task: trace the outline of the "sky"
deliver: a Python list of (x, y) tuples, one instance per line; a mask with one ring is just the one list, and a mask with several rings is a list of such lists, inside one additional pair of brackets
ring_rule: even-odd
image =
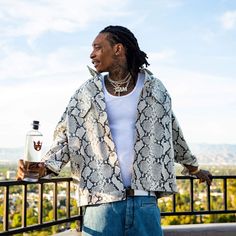
[(105, 27), (109, 25), (122, 25), (128, 28), (134, 33), (138, 40), (140, 48), (148, 54), (149, 68), (164, 84), (172, 97), (173, 110), (179, 122), (188, 143), (231, 144), (236, 143), (236, 13), (236, 0), (149, 0), (144, 1), (132, 0), (86, 0), (0, 0), (0, 148), (11, 148), (24, 146), (26, 132), (30, 129), (33, 120), (39, 120), (41, 124), (40, 129), (44, 136), (44, 142), (47, 147), (51, 145), (54, 129), (71, 97), (75, 91), (85, 81), (91, 77), (87, 69), (87, 65), (92, 66), (89, 56), (92, 49), (92, 42), (98, 33)]

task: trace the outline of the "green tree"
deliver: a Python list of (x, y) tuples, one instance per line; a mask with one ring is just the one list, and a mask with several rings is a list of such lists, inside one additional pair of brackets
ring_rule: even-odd
[(17, 213), (13, 215), (12, 223), (12, 227), (15, 228), (20, 227), (21, 226), (22, 218), (21, 214)]

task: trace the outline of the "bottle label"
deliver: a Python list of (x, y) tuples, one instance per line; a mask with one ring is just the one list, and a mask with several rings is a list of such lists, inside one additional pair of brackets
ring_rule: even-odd
[(42, 146), (42, 142), (39, 140), (37, 141), (33, 141), (34, 147), (34, 148), (36, 151), (40, 151)]
[(40, 161), (41, 157), (42, 140), (42, 136), (27, 136), (26, 140), (25, 151), (25, 160), (33, 162), (37, 162)]

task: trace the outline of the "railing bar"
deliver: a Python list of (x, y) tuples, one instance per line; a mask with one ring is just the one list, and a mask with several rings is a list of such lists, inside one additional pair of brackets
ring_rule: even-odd
[(210, 189), (210, 185), (207, 185), (207, 208), (210, 213), (211, 210), (211, 202)]
[(22, 227), (26, 227), (27, 225), (27, 184), (25, 184), (23, 185), (22, 186), (23, 195), (22, 200)]
[[(61, 178), (44, 179), (38, 179), (40, 180), (34, 183), (48, 183), (63, 182), (72, 180), (72, 178), (70, 177), (59, 177)], [(8, 186), (17, 185), (21, 185), (25, 182), (23, 181), (5, 181), (7, 182), (0, 181), (0, 186)], [(220, 176), (213, 176), (214, 179), (220, 179), (224, 178), (231, 179), (236, 179), (236, 175), (232, 175), (222, 176), (218, 175)], [(181, 180), (184, 179), (189, 179), (189, 177), (187, 176), (177, 176), (176, 178)]]
[[(1, 236), (13, 235), (17, 233), (28, 232), (28, 231), (37, 230), (45, 227), (49, 227), (55, 225), (68, 222), (72, 222), (76, 220), (82, 220), (82, 216), (81, 215), (79, 216), (73, 216), (69, 219), (61, 219), (56, 221), (43, 223), (42, 225), (37, 225), (29, 226), (25, 228), (12, 229), (6, 232), (1, 232), (0, 235)], [(177, 212), (173, 214), (172, 212), (167, 212), (161, 213), (162, 216), (166, 216), (177, 215), (175, 216), (184, 215), (190, 215), (209, 214), (216, 214), (224, 212), (224, 211), (202, 211), (198, 212)], [(228, 211), (225, 213), (236, 213), (236, 210)]]
[(172, 197), (172, 211), (175, 212), (176, 212), (176, 194), (173, 194)]
[(71, 201), (70, 194), (70, 188), (71, 190), (70, 185), (70, 181), (67, 181), (67, 188), (66, 203), (66, 210), (67, 208), (66, 212), (67, 218), (70, 218), (70, 214), (71, 216), (70, 211), (70, 199)]
[(43, 187), (44, 189), (43, 183), (40, 183), (39, 186), (39, 195), (38, 210), (38, 223), (41, 224), (43, 223)]
[(223, 186), (224, 200), (224, 210), (227, 210), (228, 206), (227, 208), (227, 180), (225, 177), (223, 180)]
[(57, 220), (57, 191), (58, 187), (57, 189), (58, 186), (56, 181), (54, 184), (53, 199), (53, 210), (54, 220)]
[(236, 210), (230, 210), (226, 211), (222, 210), (212, 210), (210, 211), (196, 211), (192, 212), (188, 211), (184, 212), (161, 212), (161, 216), (169, 216), (186, 215), (199, 215), (204, 214), (204, 215), (221, 214), (235, 214), (236, 212)]
[(64, 223), (71, 222), (78, 220), (81, 220), (82, 216), (73, 216), (69, 219), (61, 219), (56, 221), (46, 222), (41, 225), (33, 225), (25, 227), (15, 229), (11, 229), (8, 231), (4, 232), (0, 232), (0, 236), (14, 235), (18, 233), (22, 233), (35, 230), (39, 230), (43, 228)]
[[(72, 178), (70, 177), (58, 177), (60, 178), (44, 179), (38, 179), (40, 180), (34, 183), (48, 183), (63, 182), (72, 180)], [(21, 185), (26, 182), (22, 181), (18, 181), (14, 180), (12, 181), (0, 181), (0, 186), (8, 186), (17, 185)], [(214, 179), (221, 179), (225, 178), (230, 179), (236, 179), (236, 175), (230, 175), (224, 176), (221, 175), (217, 176), (213, 176)], [(189, 176), (177, 176), (176, 178), (181, 180), (184, 179), (189, 179)]]
[[(57, 177), (59, 178), (45, 179), (47, 178), (43, 179), (44, 178), (37, 180), (39, 181), (34, 182), (35, 184), (40, 183), (52, 183), (61, 182), (70, 181), (73, 179), (70, 177)], [(7, 186), (18, 185), (29, 184), (28, 182), (15, 180), (10, 180), (8, 181), (0, 181), (0, 186), (2, 187)], [(235, 177), (236, 179), (236, 176)]]
[[(213, 176), (214, 179), (221, 179), (225, 178), (230, 179), (236, 179), (236, 175), (216, 175), (218, 176)], [(191, 177), (187, 176), (176, 176), (177, 179), (188, 179)]]
[(193, 212), (194, 210), (194, 193), (193, 190), (194, 192), (193, 185), (193, 178), (191, 178), (190, 181), (190, 211)]
[(80, 232), (82, 232), (83, 222), (84, 218), (83, 215), (84, 217), (84, 212), (85, 208), (84, 207), (80, 207), (80, 212), (79, 210), (81, 217), (79, 220), (80, 222)]
[(4, 216), (3, 231), (8, 231), (9, 227), (9, 186), (5, 186), (4, 197)]

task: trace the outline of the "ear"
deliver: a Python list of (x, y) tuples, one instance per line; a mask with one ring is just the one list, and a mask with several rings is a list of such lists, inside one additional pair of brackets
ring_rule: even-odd
[(119, 43), (115, 45), (114, 48), (115, 55), (121, 55), (125, 52), (125, 48), (124, 48), (123, 44)]

